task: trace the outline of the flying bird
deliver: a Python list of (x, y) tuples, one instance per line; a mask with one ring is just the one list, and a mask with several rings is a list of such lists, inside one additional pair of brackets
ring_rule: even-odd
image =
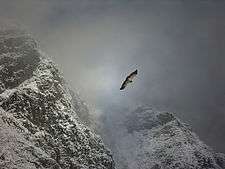
[(120, 90), (126, 89), (125, 88), (128, 84), (133, 82), (133, 78), (137, 75), (138, 71), (139, 70), (135, 70), (135, 71), (131, 73), (131, 74), (127, 76), (124, 82), (123, 81), (121, 88), (120, 86)]

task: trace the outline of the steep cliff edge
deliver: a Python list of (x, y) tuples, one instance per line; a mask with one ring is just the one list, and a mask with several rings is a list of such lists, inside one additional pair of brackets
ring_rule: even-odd
[[(111, 135), (108, 141), (111, 146), (118, 169), (225, 169), (225, 155), (221, 153), (215, 153), (211, 148), (204, 144), (190, 128), (190, 127), (183, 123), (171, 113), (167, 112), (161, 112), (148, 107), (140, 107), (126, 116), (120, 122), (116, 118), (118, 128), (112, 131), (111, 127), (108, 128)], [(112, 116), (109, 121), (113, 121)]]
[(45, 54), (40, 51), (37, 43), (32, 37), (22, 30), (12, 28), (0, 29), (0, 123), (0, 168), (3, 169), (48, 168), (55, 169), (59, 168), (66, 169), (113, 169), (114, 165), (111, 154), (102, 142), (100, 138), (91, 131), (81, 121), (78, 115), (83, 117), (82, 112), (85, 112), (86, 108), (81, 106), (80, 101), (77, 95), (72, 95), (57, 67)]

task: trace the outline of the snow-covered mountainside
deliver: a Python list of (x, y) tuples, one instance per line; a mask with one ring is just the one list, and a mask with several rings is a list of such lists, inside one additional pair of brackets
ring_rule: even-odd
[[(112, 131), (111, 126), (108, 132), (111, 133), (110, 139), (108, 141), (114, 154), (114, 158), (117, 163), (117, 168), (120, 169), (225, 169), (225, 155), (220, 153), (214, 153), (213, 150), (202, 142), (195, 133), (193, 133), (189, 127), (183, 123), (171, 113), (165, 112), (160, 112), (147, 107), (139, 107), (128, 115), (120, 122), (117, 123), (118, 128)], [(111, 122), (114, 118), (110, 118)]]
[(14, 28), (0, 29), (0, 169), (43, 169), (47, 168), (56, 169), (114, 169), (114, 163), (110, 152), (103, 144), (100, 137), (93, 133), (83, 122), (83, 117), (87, 116), (88, 110), (76, 94), (71, 95), (71, 91), (65, 82), (57, 67), (45, 54), (40, 51), (37, 43), (32, 37), (25, 32)]

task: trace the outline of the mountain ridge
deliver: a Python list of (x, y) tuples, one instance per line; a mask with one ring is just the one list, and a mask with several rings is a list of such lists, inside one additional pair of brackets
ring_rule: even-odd
[[(172, 113), (159, 111), (147, 106), (141, 106), (139, 107), (122, 118), (113, 119), (113, 116), (108, 119), (113, 123), (114, 119), (118, 125), (120, 123), (120, 127), (113, 130), (109, 127), (105, 133), (110, 133), (111, 136), (108, 135), (104, 138), (111, 137), (105, 140), (110, 146), (114, 156), (118, 169), (190, 169), (225, 169), (225, 154), (214, 152), (211, 148), (201, 141), (197, 135), (192, 130), (190, 126), (184, 123)], [(120, 139), (113, 139), (118, 138)]]
[[(14, 142), (8, 141), (6, 142), (0, 141), (0, 147), (2, 147), (0, 154), (0, 168), (57, 168), (84, 169), (88, 168), (109, 169), (114, 169), (114, 164), (111, 153), (102, 142), (101, 138), (91, 131), (82, 121), (78, 115), (74, 102), (79, 101), (78, 95), (72, 98), (70, 90), (58, 68), (39, 48), (38, 44), (31, 36), (22, 30), (13, 28), (14, 29), (5, 29), (0, 31), (0, 88), (1, 126), (0, 131), (7, 141), (14, 137)], [(4, 129), (10, 132), (5, 134)], [(80, 104), (76, 105), (82, 109)], [(15, 138), (21, 138), (20, 140)]]

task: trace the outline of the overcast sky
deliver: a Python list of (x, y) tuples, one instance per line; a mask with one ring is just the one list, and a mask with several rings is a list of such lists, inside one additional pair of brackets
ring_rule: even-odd
[[(85, 100), (104, 113), (109, 112), (111, 107), (135, 107), (139, 105), (150, 105), (161, 110), (172, 111), (184, 121), (190, 124), (201, 139), (218, 151), (225, 151), (225, 23), (225, 1), (195, 0), (164, 0), (160, 1), (138, 0), (68, 0), (0, 0), (0, 19), (21, 24), (39, 40), (43, 51), (50, 55), (63, 71), (66, 79), (74, 89), (78, 89)], [(123, 92), (119, 91), (120, 84), (127, 74), (136, 69), (140, 70), (136, 81)]]

